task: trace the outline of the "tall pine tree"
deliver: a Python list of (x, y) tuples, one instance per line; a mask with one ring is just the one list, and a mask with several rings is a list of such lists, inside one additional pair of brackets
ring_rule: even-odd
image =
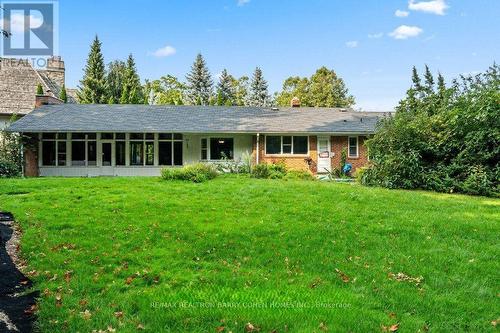
[(260, 106), (258, 107), (268, 106), (270, 102), (270, 97), (268, 91), (268, 85), (266, 80), (264, 79), (262, 71), (258, 66), (254, 72), (250, 86), (250, 90), (248, 104), (251, 106)]
[(127, 66), (125, 62), (120, 60), (116, 60), (108, 64), (107, 77), (107, 91), (108, 93), (107, 100), (109, 104), (116, 104), (120, 101), (122, 94), (123, 90), (123, 86), (126, 74)]
[(140, 80), (132, 54), (130, 54), (127, 60), (127, 62), (123, 84), (122, 94), (120, 98), (120, 104), (142, 104), (144, 101), (144, 96)]
[(235, 100), (234, 86), (233, 82), (235, 79), (230, 75), (228, 73), (226, 69), (224, 69), (221, 74), (219, 79), (219, 83), (217, 85), (217, 105), (225, 105), (230, 106), (235, 104), (234, 98)]
[(205, 61), (202, 55), (198, 54), (191, 68), (190, 74), (189, 72), (186, 77), (188, 85), (188, 89), (187, 96), (191, 104), (200, 105), (209, 105), (212, 96), (213, 88), (213, 82)]
[(84, 76), (80, 83), (79, 90), (77, 94), (80, 103), (87, 104), (100, 104), (106, 102), (106, 81), (104, 60), (101, 49), (101, 43), (96, 35), (91, 47), (84, 72)]
[(426, 64), (425, 66), (425, 72), (424, 76), (425, 82), (425, 90), (427, 94), (432, 94), (434, 91), (434, 79), (432, 74), (428, 66)]

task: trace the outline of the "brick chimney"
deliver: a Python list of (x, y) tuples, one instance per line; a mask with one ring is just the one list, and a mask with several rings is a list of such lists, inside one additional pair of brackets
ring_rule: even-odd
[(300, 107), (301, 105), (300, 99), (297, 97), (293, 97), (291, 101), (291, 107)]
[(47, 66), (45, 72), (49, 78), (53, 81), (61, 88), (64, 83), (65, 85), (65, 66), (64, 62), (61, 57), (62, 56), (53, 56), (47, 60)]
[(43, 105), (49, 105), (60, 104), (64, 104), (64, 100), (63, 102), (61, 99), (48, 95), (36, 95), (35, 98), (35, 108), (37, 108)]

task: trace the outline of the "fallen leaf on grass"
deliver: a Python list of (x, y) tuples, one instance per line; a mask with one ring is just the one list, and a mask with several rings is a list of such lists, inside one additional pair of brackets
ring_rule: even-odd
[(328, 328), (324, 322), (321, 322), (319, 326), (319, 329), (323, 331), (328, 331)]
[(120, 312), (115, 312), (114, 315), (116, 318), (122, 318), (123, 316), (123, 312), (119, 311)]
[(144, 330), (145, 329), (144, 325), (139, 323), (137, 326), (137, 329), (140, 330)]
[(57, 294), (55, 297), (56, 303), (56, 307), (61, 307), (62, 305), (62, 298), (60, 294)]
[(69, 283), (71, 279), (73, 272), (74, 271), (66, 271), (64, 277), (64, 278), (67, 284), (68, 283)]
[(492, 321), (491, 320), (491, 324), (495, 327), (497, 327), (497, 326), (500, 322), (500, 318), (497, 319)]
[(89, 320), (91, 317), (91, 313), (87, 308), (84, 312), (80, 312), (80, 314), (84, 320)]
[(413, 283), (417, 286), (421, 284), (420, 283), (425, 279), (421, 276), (417, 277), (412, 277), (407, 275), (407, 274), (400, 272), (396, 274), (395, 274), (391, 272), (388, 274), (389, 278), (393, 279), (399, 282), (408, 282)]
[(86, 299), (83, 299), (79, 301), (80, 306), (84, 307), (85, 306), (89, 303), (88, 302)]
[(24, 310), (24, 313), (28, 315), (30, 315), (34, 314), (37, 310), (37, 306), (38, 305), (34, 304), (32, 305), (28, 308)]
[(250, 323), (247, 323), (245, 326), (245, 331), (248, 332), (255, 332), (260, 330), (257, 327)]
[(226, 329), (225, 328), (224, 326), (220, 326), (216, 328), (216, 332), (222, 332)]
[(343, 272), (336, 268), (335, 269), (336, 273), (338, 274), (344, 283), (348, 283), (350, 280), (349, 276), (348, 276)]
[(395, 324), (394, 324), (390, 326), (386, 326), (382, 325), (381, 327), (383, 332), (394, 332), (398, 331), (399, 327), (399, 323)]

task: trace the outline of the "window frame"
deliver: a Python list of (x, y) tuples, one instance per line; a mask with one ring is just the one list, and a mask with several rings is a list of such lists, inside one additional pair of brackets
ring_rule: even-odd
[[(178, 167), (184, 165), (184, 135), (181, 133), (176, 133), (173, 132), (169, 133), (158, 133), (158, 150), (157, 154), (158, 160), (158, 166), (163, 167)], [(170, 143), (171, 147), (170, 149), (171, 155), (171, 159), (170, 164), (160, 164), (160, 143)], [(175, 151), (175, 144), (180, 142), (182, 146), (181, 164), (175, 164), (176, 160)], [(161, 138), (162, 135), (170, 135), (166, 138)]]
[[(56, 132), (52, 133), (46, 132), (48, 133), (40, 133), (40, 149), (41, 153), (40, 164), (41, 167), (68, 167), (68, 146), (67, 144), (69, 136), (67, 132)], [(54, 149), (54, 164), (44, 164), (44, 142), (53, 142), (55, 146)], [(59, 159), (59, 155), (64, 153), (64, 163), (60, 166)], [(59, 143), (63, 143), (65, 146), (64, 152), (60, 153), (59, 150)], [(44, 138), (44, 134), (52, 134), (55, 136), (52, 138)], [(64, 138), (60, 138), (60, 134), (64, 134)]]
[[(214, 139), (229, 139), (233, 140), (233, 158), (231, 159), (227, 159), (230, 161), (234, 161), (235, 157), (235, 152), (236, 140), (234, 136), (205, 136), (200, 138), (200, 161), (207, 162), (219, 162), (223, 160), (219, 159), (212, 159), (211, 144), (211, 140)], [(206, 159), (203, 159), (203, 151), (206, 151), (207, 157)], [(203, 140), (206, 140), (206, 146), (204, 149), (203, 146)]]
[[(348, 136), (347, 148), (348, 152), (348, 158), (359, 158), (359, 137), (357, 136)], [(351, 155), (351, 139), (355, 139), (356, 141), (356, 153), (355, 155)]]
[[(264, 154), (267, 156), (283, 156), (296, 157), (309, 156), (310, 154), (310, 136), (308, 135), (265, 135), (264, 146)], [(294, 151), (294, 138), (296, 137), (306, 137), (307, 143), (307, 152), (305, 153), (295, 154)], [(280, 137), (280, 153), (268, 153), (267, 150), (267, 138), (269, 137)], [(289, 153), (283, 153), (283, 137), (289, 137), (291, 138), (291, 152)], [(289, 143), (285, 145), (290, 146)]]

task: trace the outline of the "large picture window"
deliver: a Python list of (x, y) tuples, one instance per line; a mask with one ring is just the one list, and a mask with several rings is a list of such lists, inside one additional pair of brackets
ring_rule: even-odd
[(183, 138), (182, 134), (176, 133), (159, 133), (158, 151), (158, 159), (159, 165), (166, 166), (173, 166), (171, 165), (179, 166), (183, 164)]
[(265, 143), (266, 154), (271, 155), (289, 154), (302, 155), (308, 155), (308, 136), (266, 136), (266, 145)]
[(210, 160), (220, 160), (224, 158), (230, 159), (234, 159), (234, 138), (210, 138)]

